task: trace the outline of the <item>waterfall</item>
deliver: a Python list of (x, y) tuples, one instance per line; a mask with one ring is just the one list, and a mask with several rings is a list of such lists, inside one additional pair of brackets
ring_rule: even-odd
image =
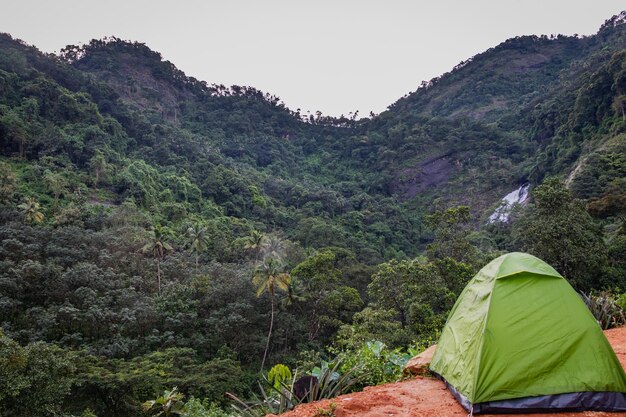
[(488, 223), (501, 222), (507, 222), (512, 208), (515, 204), (523, 204), (528, 199), (529, 191), (530, 184), (524, 184), (517, 189), (513, 191), (508, 194), (502, 199), (499, 207), (493, 212), (489, 218)]

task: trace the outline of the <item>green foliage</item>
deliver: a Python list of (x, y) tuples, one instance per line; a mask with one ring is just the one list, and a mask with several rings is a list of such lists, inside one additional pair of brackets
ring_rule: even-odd
[(600, 148), (586, 156), (584, 162), (579, 167), (578, 171), (572, 180), (571, 188), (578, 197), (587, 198), (597, 198), (615, 193), (621, 188), (623, 188), (623, 182), (626, 177), (626, 134), (621, 133), (605, 141)]
[(587, 294), (581, 292), (581, 297), (591, 312), (602, 329), (608, 329), (620, 326), (626, 323), (626, 312), (624, 309), (624, 294), (620, 295), (616, 295), (609, 291), (602, 291), (597, 293), (591, 292)]
[(622, 283), (602, 280), (607, 260), (607, 248), (602, 237), (602, 232), (587, 212), (582, 201), (575, 199), (559, 178), (550, 178), (534, 190), (532, 194), (535, 202), (515, 225), (513, 233), (520, 243), (522, 249), (542, 259), (551, 265), (573, 284), (575, 288), (584, 291), (604, 285), (618, 285)]
[(143, 408), (145, 412), (152, 416), (162, 416), (167, 417), (185, 415), (185, 407), (183, 401), (184, 395), (178, 391), (177, 387), (172, 388), (174, 389), (164, 391), (162, 395), (154, 400), (149, 400), (143, 403)]
[(230, 417), (230, 414), (222, 410), (219, 406), (214, 403), (209, 403), (206, 399), (202, 401), (192, 396), (185, 404), (184, 411), (181, 417)]
[(97, 415), (93, 413), (93, 411), (89, 408), (88, 408), (84, 410), (83, 411), (80, 415), (80, 417), (97, 417)]
[(298, 296), (297, 308), (308, 312), (308, 339), (312, 341), (321, 338), (326, 339), (343, 324), (350, 321), (353, 314), (363, 307), (363, 302), (358, 292), (353, 288), (341, 284), (341, 272), (337, 267), (338, 260), (335, 254), (330, 250), (321, 250), (303, 261), (294, 268), (291, 273), (294, 280), (295, 291)]
[[(614, 277), (613, 279), (618, 282), (623, 282), (626, 278), (626, 234), (622, 232), (623, 233), (614, 237), (610, 242), (608, 247), (609, 263), (609, 273)], [(620, 231), (624, 228), (623, 223)]]
[(245, 417), (263, 417), (269, 414), (280, 414), (288, 411), (297, 405), (297, 401), (287, 392), (280, 391), (272, 391), (264, 388), (262, 383), (259, 383), (259, 390), (260, 394), (252, 394), (250, 400), (245, 401), (234, 395), (229, 393), (229, 397), (233, 400), (231, 406), (238, 416)]
[[(368, 293), (374, 306), (378, 309), (396, 312), (396, 318), (404, 329), (409, 330), (408, 334), (411, 339), (432, 336), (442, 327), (449, 311), (464, 285), (473, 275), (475, 271), (472, 266), (456, 261), (450, 258), (447, 258), (433, 262), (423, 262), (419, 260), (403, 261), (392, 261), (379, 265), (379, 269), (372, 277), (372, 281), (368, 287)], [(386, 341), (388, 336), (379, 333)], [(402, 344), (406, 344), (409, 340), (405, 340)]]
[(57, 415), (61, 410), (66, 398), (70, 393), (75, 369), (74, 358), (58, 347), (41, 342), (33, 343), (23, 347), (13, 340), (0, 332), (0, 414), (5, 415), (15, 415), (50, 416)]
[(125, 196), (132, 197), (144, 207), (151, 207), (155, 205), (159, 197), (160, 187), (158, 183), (159, 179), (159, 173), (154, 167), (141, 160), (129, 161), (128, 165), (120, 172), (116, 181), (119, 187), (125, 191)]
[(434, 242), (428, 245), (427, 252), (428, 256), (431, 260), (449, 258), (459, 262), (470, 263), (476, 263), (478, 254), (477, 249), (469, 242), (470, 224), (470, 211), (468, 206), (459, 206), (446, 209), (445, 211), (436, 211), (426, 217), (426, 224), (434, 231), (435, 237)]
[(338, 354), (342, 364), (342, 370), (354, 369), (352, 371), (356, 384), (354, 388), (359, 389), (365, 387), (399, 380), (402, 376), (404, 366), (411, 357), (408, 353), (402, 352), (401, 348), (389, 349), (383, 342), (377, 341), (369, 341), (355, 349), (343, 351)]
[[(175, 400), (179, 402), (183, 394), (205, 399), (209, 402), (225, 405), (226, 399), (224, 395), (227, 391), (241, 394), (246, 387), (245, 377), (238, 362), (228, 358), (216, 358), (209, 360), (202, 360), (193, 349), (172, 348), (136, 357), (132, 360), (104, 360), (100, 358), (90, 357), (80, 364), (86, 370), (80, 376), (80, 384), (76, 391), (81, 396), (90, 396), (91, 400), (90, 405), (98, 414), (107, 410), (116, 415), (132, 415), (137, 413), (137, 404), (132, 400), (138, 398), (143, 399), (152, 398), (172, 386), (178, 387)], [(167, 405), (170, 400), (162, 400), (158, 405)], [(160, 398), (167, 398), (166, 394)]]
[(254, 229), (250, 231), (250, 235), (245, 238), (245, 249), (253, 251), (255, 255), (255, 265), (257, 262), (259, 257), (259, 253), (261, 252), (266, 236), (261, 232)]
[(190, 251), (195, 255), (196, 261), (196, 269), (198, 268), (199, 258), (201, 254), (207, 250), (210, 245), (210, 239), (208, 235), (208, 228), (199, 224), (195, 224), (187, 227), (186, 234), (188, 240), (187, 243)]
[(365, 307), (363, 310), (355, 314), (353, 318), (353, 323), (342, 326), (337, 333), (337, 345), (342, 348), (353, 349), (371, 340), (381, 340), (390, 345), (396, 346), (408, 343), (409, 337), (399, 321), (396, 321), (397, 313), (393, 310), (385, 310), (369, 307)]
[(372, 300), (374, 300), (380, 308), (388, 309), (392, 309), (398, 312), (400, 322), (404, 327), (408, 322), (408, 309), (413, 298), (417, 293), (417, 287), (418, 283), (415, 276), (419, 267), (416, 261), (393, 261), (379, 265), (378, 270), (372, 277), (372, 281), (368, 287), (368, 294)]
[(278, 290), (286, 292), (291, 284), (291, 277), (288, 273), (280, 271), (285, 267), (280, 262), (274, 258), (267, 258), (257, 270), (253, 278), (253, 283), (257, 288), (256, 296), (258, 297), (267, 292), (273, 300)]
[(278, 364), (273, 366), (268, 373), (267, 379), (270, 384), (278, 390), (287, 381), (292, 379), (292, 374), (290, 369), (286, 366), (282, 364)]
[(142, 253), (150, 254), (155, 260), (157, 267), (158, 289), (158, 294), (161, 295), (161, 271), (160, 266), (161, 262), (167, 253), (173, 250), (173, 247), (167, 242), (170, 232), (168, 229), (158, 224), (153, 226), (152, 231), (151, 241), (145, 244), (142, 249)]

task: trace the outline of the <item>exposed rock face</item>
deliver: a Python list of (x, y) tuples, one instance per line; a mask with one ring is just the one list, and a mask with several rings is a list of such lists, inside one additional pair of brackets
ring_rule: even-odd
[(431, 346), (421, 353), (417, 355), (408, 361), (404, 368), (404, 372), (408, 374), (417, 375), (422, 375), (428, 372), (428, 367), (436, 350), (437, 344)]
[(405, 169), (399, 172), (392, 186), (392, 191), (397, 194), (403, 199), (410, 199), (414, 197), (418, 194), (430, 188), (436, 187), (447, 182), (451, 178), (453, 174), (459, 170), (459, 165), (452, 160), (451, 154), (447, 154), (424, 161), (412, 168)]

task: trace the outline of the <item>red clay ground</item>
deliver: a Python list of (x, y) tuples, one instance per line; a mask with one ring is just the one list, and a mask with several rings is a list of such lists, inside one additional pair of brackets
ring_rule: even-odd
[[(467, 413), (457, 402), (440, 380), (427, 377), (415, 377), (414, 379), (367, 388), (362, 392), (344, 395), (337, 398), (299, 406), (291, 412), (279, 415), (282, 417), (314, 417), (318, 410), (328, 410), (330, 403), (336, 404), (335, 416), (340, 417), (384, 417), (388, 416), (401, 417), (466, 417)], [(622, 365), (626, 369), (626, 327), (616, 329), (612, 329), (605, 332)], [(603, 417), (616, 416), (624, 417), (626, 413), (584, 412), (572, 413), (528, 414), (516, 414), (517, 417)]]

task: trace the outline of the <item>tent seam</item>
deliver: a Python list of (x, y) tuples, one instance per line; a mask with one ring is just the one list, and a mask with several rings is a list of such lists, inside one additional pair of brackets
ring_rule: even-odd
[[(483, 350), (484, 346), (484, 334), (489, 315), (493, 293), (494, 288), (492, 286), (488, 302), (488, 306), (482, 326), (481, 333), (480, 331), (481, 338), (480, 345), (477, 354), (476, 365), (476, 371), (474, 375), (472, 387), (472, 396), (475, 400), (476, 394), (476, 389), (479, 375), (480, 371), (480, 364)], [(472, 411), (475, 403), (471, 402)], [(495, 279), (493, 285), (495, 288)]]
[[(473, 378), (471, 395), (475, 400), (476, 394), (476, 388), (478, 380), (480, 369), (480, 365), (482, 353), (484, 345), (484, 334), (490, 311), (491, 307), (491, 302), (496, 282), (498, 278), (498, 274), (504, 260), (504, 256), (503, 255), (500, 264), (497, 268), (490, 291), (487, 310), (484, 316), (484, 320), (482, 324), (482, 328), (480, 334), (480, 344), (479, 348), (477, 352), (477, 357), (475, 362), (476, 370)], [(470, 412), (473, 412), (473, 407), (474, 403), (470, 400), (471, 408)], [(482, 268), (478, 273), (482, 272)]]
[(494, 280), (498, 280), (500, 279), (507, 278), (523, 273), (530, 273), (537, 276), (551, 277), (554, 278), (564, 278), (564, 277), (557, 273), (557, 275), (539, 273), (522, 270), (521, 270), (514, 272), (503, 275), (495, 277)]

